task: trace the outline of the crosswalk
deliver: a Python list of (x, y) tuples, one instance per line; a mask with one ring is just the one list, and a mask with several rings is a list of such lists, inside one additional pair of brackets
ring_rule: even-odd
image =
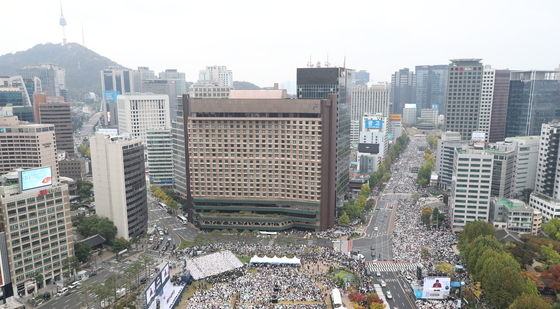
[(418, 267), (422, 267), (422, 263), (413, 263), (391, 262), (370, 262), (366, 264), (367, 271), (372, 272), (388, 272), (411, 271), (415, 271)]

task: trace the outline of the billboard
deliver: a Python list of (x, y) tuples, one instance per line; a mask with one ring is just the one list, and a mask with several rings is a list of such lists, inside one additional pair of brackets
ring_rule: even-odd
[(381, 120), (376, 120), (368, 119), (366, 120), (365, 121), (365, 128), (368, 129), (382, 129), (383, 125), (383, 121)]
[(22, 191), (43, 187), (47, 186), (52, 185), (52, 172), (51, 167), (43, 167), (34, 169), (24, 170), (20, 172), (20, 186)]
[(471, 140), (474, 141), (480, 141), (484, 142), (486, 137), (486, 132), (480, 131), (475, 131), (473, 132), (472, 133)]
[(439, 110), (439, 106), (436, 104), (437, 105), (432, 105), (432, 110)]
[(377, 154), (379, 153), (379, 144), (365, 143), (359, 143), (358, 146), (358, 152), (362, 153)]
[(400, 114), (390, 114), (389, 116), (389, 120), (395, 121), (399, 121), (402, 120), (402, 115)]
[(451, 282), (449, 277), (425, 277), (422, 292), (422, 298), (429, 299), (446, 299), (449, 295), (451, 286)]
[(164, 285), (166, 284), (169, 279), (170, 274), (169, 269), (169, 264), (165, 262), (165, 265), (161, 268), (160, 272), (156, 275), (154, 279), (145, 292), (146, 302), (148, 308), (150, 304), (154, 299), (156, 295), (160, 294)]
[(103, 94), (103, 100), (107, 103), (116, 103), (117, 101), (117, 96), (119, 95), (119, 91), (111, 90), (105, 90)]

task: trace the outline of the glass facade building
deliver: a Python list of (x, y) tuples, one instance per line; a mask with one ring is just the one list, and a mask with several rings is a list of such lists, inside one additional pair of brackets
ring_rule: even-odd
[(445, 100), (445, 96), (447, 85), (448, 65), (425, 65), (421, 66), (416, 66), (415, 70), (416, 78), (416, 103), (419, 111), (422, 109), (433, 109), (435, 105), (441, 114), (443, 111)]
[(522, 71), (520, 72), (512, 72), (509, 90), (509, 95), (507, 111), (506, 137), (521, 136), (539, 135), (541, 131), (541, 124), (560, 118), (560, 72), (556, 71)]
[(338, 208), (342, 206), (349, 182), (349, 173), (351, 142), (351, 108), (350, 110), (353, 75), (353, 70), (337, 67), (329, 67), (325, 68), (297, 68), (297, 99), (326, 99), (331, 94), (337, 94), (336, 135), (336, 199)]

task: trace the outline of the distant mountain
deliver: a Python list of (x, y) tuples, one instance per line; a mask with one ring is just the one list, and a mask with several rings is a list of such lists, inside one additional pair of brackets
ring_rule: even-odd
[(49, 44), (39, 44), (27, 50), (0, 56), (0, 75), (12, 75), (17, 74), (17, 70), (29, 65), (54, 64), (65, 68), (66, 72), (66, 85), (68, 89), (70, 97), (76, 99), (82, 99), (83, 94), (91, 91), (95, 92), (99, 95), (101, 91), (100, 86), (100, 71), (108, 66), (123, 67), (111, 60), (77, 43), (69, 43), (65, 45), (48, 43)]
[(245, 81), (233, 81), (233, 88), (236, 90), (259, 90), (262, 89), (258, 86), (252, 83)]

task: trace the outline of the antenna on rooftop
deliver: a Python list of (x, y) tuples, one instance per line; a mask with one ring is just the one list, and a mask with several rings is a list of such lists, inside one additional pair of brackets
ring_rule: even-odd
[(309, 62), (308, 60), (307, 67), (309, 68), (313, 68), (312, 56), (310, 54), (309, 58)]

